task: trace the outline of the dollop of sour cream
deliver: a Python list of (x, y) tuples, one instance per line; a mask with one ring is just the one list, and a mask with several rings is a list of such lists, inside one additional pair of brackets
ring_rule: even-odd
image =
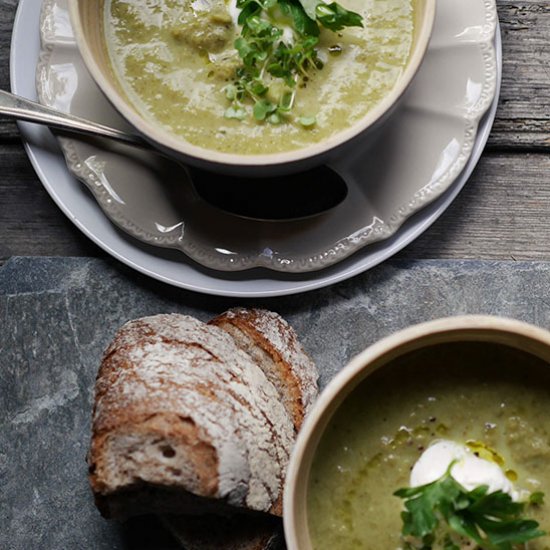
[(431, 483), (442, 477), (447, 471), (450, 465), (455, 462), (450, 471), (452, 477), (467, 490), (472, 490), (482, 485), (489, 486), (488, 493), (499, 491), (509, 494), (515, 502), (525, 499), (524, 491), (517, 491), (513, 484), (507, 477), (499, 465), (494, 462), (478, 457), (465, 445), (448, 440), (438, 440), (429, 446), (416, 462), (411, 472), (410, 485), (414, 487)]

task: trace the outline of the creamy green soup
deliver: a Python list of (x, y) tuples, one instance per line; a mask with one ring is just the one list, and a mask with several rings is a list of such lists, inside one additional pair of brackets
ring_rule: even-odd
[[(252, 116), (242, 120), (226, 119), (228, 101), (223, 88), (233, 81), (240, 59), (233, 45), (239, 30), (235, 23), (238, 10), (228, 0), (170, 0), (106, 0), (105, 27), (112, 64), (124, 89), (137, 110), (169, 131), (198, 146), (229, 153), (258, 154), (287, 151), (301, 148), (323, 140), (358, 121), (392, 89), (402, 72), (411, 51), (414, 27), (413, 0), (343, 0), (340, 4), (364, 16), (364, 28), (348, 28), (337, 33), (323, 29), (320, 39), (319, 54), (325, 66), (320, 70), (311, 70), (307, 81), (299, 85), (291, 117), (278, 124), (256, 121)], [(309, 128), (297, 122), (300, 118), (315, 117), (316, 123)]]
[[(383, 371), (375, 373), (350, 396), (332, 420), (318, 448), (310, 476), (308, 490), (308, 518), (313, 547), (317, 550), (392, 550), (404, 548), (400, 533), (402, 525), (400, 514), (403, 504), (392, 492), (409, 485), (410, 470), (427, 446), (439, 438), (464, 443), (473, 439), (498, 452), (504, 460), (503, 468), (519, 490), (543, 491), (550, 502), (550, 366), (530, 356), (502, 346), (470, 344), (466, 351), (464, 345), (435, 347), (408, 355)], [(538, 521), (542, 530), (550, 533), (550, 503), (538, 507), (529, 506), (524, 514)], [(550, 549), (550, 535), (528, 542), (529, 550)]]

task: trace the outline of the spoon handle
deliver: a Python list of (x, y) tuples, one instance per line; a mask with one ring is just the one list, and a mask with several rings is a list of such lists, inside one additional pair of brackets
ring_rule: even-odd
[(42, 124), (62, 130), (67, 130), (88, 135), (105, 137), (133, 145), (146, 146), (146, 142), (141, 137), (83, 119), (79, 117), (53, 109), (0, 89), (0, 114), (13, 118)]

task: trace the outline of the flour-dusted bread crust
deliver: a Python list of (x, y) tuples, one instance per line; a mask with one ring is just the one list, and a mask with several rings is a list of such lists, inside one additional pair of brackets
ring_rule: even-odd
[[(106, 516), (123, 517), (125, 498), (139, 500), (145, 489), (156, 495), (163, 492), (181, 497), (173, 499), (178, 512), (208, 512), (213, 498), (217, 503), (275, 514), (281, 514), (282, 490), (289, 456), (294, 440), (293, 424), (273, 385), (249, 356), (237, 347), (232, 337), (222, 330), (187, 316), (172, 314), (144, 318), (129, 322), (120, 329), (105, 354), (97, 378), (89, 461), (91, 485), (99, 504)], [(156, 498), (169, 508), (170, 499)], [(152, 498), (150, 511), (155, 511)]]
[(220, 327), (233, 337), (237, 345), (251, 357), (262, 369), (267, 377), (277, 389), (282, 401), (293, 420), (297, 432), (318, 394), (317, 380), (318, 376), (317, 369), (299, 341), (294, 329), (278, 314), (269, 310), (236, 308), (228, 311), (211, 320), (209, 324)]

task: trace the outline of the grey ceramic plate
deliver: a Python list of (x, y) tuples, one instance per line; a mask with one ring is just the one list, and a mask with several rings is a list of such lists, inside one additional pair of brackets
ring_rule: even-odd
[[(251, 221), (225, 214), (202, 201), (195, 195), (183, 169), (160, 158), (113, 154), (114, 148), (100, 148), (75, 140), (62, 140), (69, 169), (91, 189), (99, 204), (114, 223), (136, 238), (153, 245), (179, 249), (196, 261), (212, 269), (232, 271), (260, 267), (286, 272), (301, 273), (324, 268), (344, 259), (363, 247), (393, 235), (404, 221), (447, 189), (467, 162), (475, 140), (478, 121), (491, 104), (496, 88), (496, 57), (492, 42), (496, 27), (496, 7), (492, 1), (463, 0), (458, 12), (455, 0), (440, 0), (434, 35), (424, 64), (399, 113), (372, 149), (358, 148), (338, 161), (334, 168), (344, 175), (350, 190), (347, 199), (334, 210), (316, 219), (282, 224)], [(44, 104), (119, 126), (124, 124), (90, 79), (73, 40), (65, 0), (44, 0), (41, 28), (42, 50), (37, 72), (38, 96)]]
[[(143, 244), (115, 228), (103, 215), (93, 197), (78, 185), (68, 172), (55, 142), (47, 130), (26, 124), (22, 126), (30, 157), (44, 185), (57, 203), (82, 231), (115, 257), (144, 273), (174, 285), (211, 294), (237, 296), (270, 296), (296, 293), (328, 285), (367, 270), (395, 253), (420, 234), (445, 210), (465, 183), (480, 155), (492, 124), (497, 101), (496, 96), (479, 94), (475, 79), (462, 74), (465, 84), (457, 88), (452, 77), (457, 71), (453, 64), (462, 49), (479, 53), (486, 48), (490, 59), (495, 50), (479, 40), (481, 36), (491, 36), (491, 24), (484, 25), (489, 8), (494, 9), (494, 3), (472, 0), (472, 10), (464, 10), (449, 0), (441, 0), (435, 34), (429, 54), (443, 71), (434, 82), (423, 80), (420, 73), (406, 105), (392, 119), (386, 130), (386, 167), (391, 161), (392, 171), (376, 171), (373, 152), (367, 156), (363, 150), (346, 159), (351, 174), (358, 165), (376, 176), (376, 181), (392, 182), (398, 174), (407, 173), (407, 177), (392, 185), (407, 183), (431, 165), (430, 175), (405, 204), (414, 204), (427, 193), (432, 202), (424, 203), (416, 215), (398, 208), (395, 218), (397, 225), (394, 234), (380, 242), (361, 247), (350, 257), (318, 272), (302, 273), (279, 273), (258, 269), (236, 273), (222, 273), (203, 268), (177, 252)], [(12, 62), (12, 87), (15, 92), (34, 98), (34, 63), (39, 57), (39, 6), (32, 0), (21, 0), (13, 35)], [(415, 94), (439, 86), (448, 96), (447, 101), (457, 106), (457, 120), (463, 120), (459, 115), (482, 101), (491, 104), (476, 133), (477, 121), (460, 132), (472, 139), (465, 151), (451, 130), (446, 139), (440, 132), (432, 133), (439, 120), (453, 118), (442, 112), (440, 103), (432, 101), (429, 107), (413, 102)], [(327, 221), (302, 225), (279, 226), (279, 241), (269, 241), (271, 226), (263, 224), (255, 228), (254, 236), (261, 245), (261, 257), (281, 259), (280, 250), (273, 245), (283, 243), (293, 252), (304, 258), (304, 247), (320, 247), (311, 232)], [(68, 68), (61, 79), (66, 93), (51, 99), (60, 108), (87, 107), (74, 98), (74, 88), (78, 86), (78, 77), (70, 68), (74, 61), (74, 48), (66, 15), (61, 9), (51, 28), (58, 38), (55, 50), (68, 56), (60, 58), (56, 66)], [(392, 190), (371, 185), (368, 190), (362, 189), (359, 173), (354, 173), (355, 197), (364, 214), (369, 204)], [(330, 231), (322, 232), (336, 245), (317, 255), (326, 257), (337, 256), (342, 240), (359, 242), (366, 231), (350, 232), (339, 226), (340, 237), (335, 237)], [(126, 169), (124, 182), (115, 182), (120, 185), (130, 185), (136, 172), (154, 173), (156, 168), (145, 164), (134, 172)], [(500, 75), (500, 40), (496, 34), (496, 60), (493, 86), (497, 89)], [(468, 32), (464, 32), (466, 13), (483, 15), (479, 25), (468, 26)], [(216, 254), (233, 257), (231, 248), (218, 241)], [(96, 154), (88, 154), (88, 165), (103, 162)], [(164, 236), (179, 221), (162, 223)], [(440, 175), (451, 174), (444, 187)], [(398, 144), (406, 148), (398, 154), (393, 147)], [(188, 235), (193, 233), (192, 223), (186, 222)], [(41, 55), (51, 57), (52, 52), (46, 48)], [(209, 231), (199, 224), (195, 231)], [(211, 231), (214, 237), (220, 238), (219, 232)], [(108, 152), (109, 157), (118, 157), (116, 153)]]

